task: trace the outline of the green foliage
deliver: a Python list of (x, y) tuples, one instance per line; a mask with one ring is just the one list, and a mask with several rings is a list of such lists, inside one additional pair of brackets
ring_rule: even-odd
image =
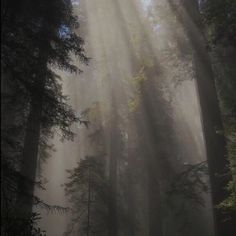
[(209, 30), (210, 38), (213, 43), (221, 43), (227, 45), (231, 45), (235, 46), (236, 38), (236, 4), (235, 0), (205, 0), (203, 6), (203, 16), (205, 23), (209, 25)]
[[(20, 162), (22, 155), (27, 119), (31, 106), (38, 106), (42, 102), (42, 111), (40, 123), (41, 127), (40, 148), (40, 154), (45, 157), (53, 147), (48, 145), (48, 141), (55, 133), (59, 133), (62, 138), (73, 139), (73, 133), (71, 130), (71, 124), (78, 121), (83, 122), (79, 120), (71, 106), (68, 103), (68, 98), (62, 94), (62, 84), (60, 76), (55, 71), (55, 69), (64, 70), (74, 73), (82, 72), (73, 63), (71, 55), (73, 55), (83, 63), (88, 64), (88, 59), (84, 53), (83, 45), (84, 43), (78, 34), (78, 20), (73, 14), (72, 4), (70, 0), (54, 0), (50, 1), (42, 0), (29, 1), (25, 0), (3, 0), (1, 3), (2, 35), (1, 53), (2, 79), (5, 85), (3, 91), (6, 87), (10, 92), (2, 95), (3, 115), (2, 150), (1, 152), (4, 166), (2, 176), (3, 181), (2, 192), (4, 199), (2, 210), (4, 217), (11, 212), (11, 216), (7, 218), (8, 229), (16, 233), (11, 232), (6, 235), (40, 235), (44, 234), (39, 229), (32, 226), (37, 219), (33, 217), (33, 221), (23, 220), (18, 224), (18, 219), (14, 219), (14, 210), (16, 206), (16, 200), (18, 195), (28, 195), (21, 190), (20, 194), (17, 188), (18, 181), (22, 179), (28, 185), (34, 185), (42, 187), (40, 182), (38, 183), (20, 174)], [(26, 196), (33, 199), (34, 204), (43, 208), (49, 211), (63, 212), (69, 210), (64, 208), (56, 206), (50, 206), (34, 196)], [(17, 217), (21, 219), (21, 214)]]
[(224, 119), (225, 129), (225, 135), (227, 139), (227, 146), (228, 156), (230, 163), (229, 165), (230, 173), (227, 173), (231, 176), (233, 176), (233, 178), (228, 184), (226, 187), (229, 193), (229, 195), (218, 207), (223, 210), (229, 212), (234, 211), (235, 213), (236, 209), (236, 178), (235, 180), (236, 172), (236, 116), (233, 118)]
[(229, 195), (218, 207), (224, 211), (236, 211), (236, 184), (235, 180), (236, 172), (236, 97), (235, 92), (236, 88), (235, 77), (236, 75), (234, 61), (235, 61), (236, 39), (236, 1), (232, 0), (220, 1), (222, 0), (206, 0), (203, 5), (202, 14), (206, 28), (208, 39), (210, 43), (212, 54), (213, 67), (216, 79), (217, 90), (219, 98), (224, 127), (223, 133), (226, 139), (227, 145), (227, 154), (229, 161), (229, 165), (230, 173), (227, 174), (234, 177), (233, 178), (226, 187), (229, 193)]
[(32, 214), (29, 220), (28, 218), (26, 219), (17, 217), (16, 214), (8, 215), (3, 215), (2, 218), (2, 223), (1, 232), (3, 236), (46, 236), (45, 231), (41, 230), (39, 226), (38, 228), (38, 222), (40, 219), (41, 218), (39, 214), (37, 213), (32, 213)]
[(219, 204), (218, 208), (223, 210), (225, 212), (236, 211), (236, 182), (234, 181), (230, 181), (227, 187), (228, 192), (229, 190), (230, 195), (220, 204)]
[[(56, 127), (61, 131), (63, 136), (70, 139), (72, 135), (70, 128), (71, 123), (79, 120), (75, 115), (73, 110), (67, 103), (68, 98), (63, 96), (60, 78), (54, 71), (53, 68), (57, 68), (71, 72), (80, 72), (82, 71), (72, 64), (71, 54), (73, 54), (83, 62), (87, 64), (88, 60), (84, 53), (83, 45), (83, 41), (76, 33), (78, 26), (77, 18), (73, 16), (71, 1), (22, 1), (20, 9), (15, 9), (17, 5), (15, 1), (4, 1), (2, 12), (4, 16), (4, 20), (2, 24), (3, 31), (2, 38), (2, 51), (1, 56), (3, 71), (10, 71), (11, 77), (15, 84), (17, 83), (21, 85), (22, 89), (26, 96), (31, 97), (38, 93), (43, 93), (43, 108), (42, 127), (48, 131), (51, 127)], [(43, 91), (39, 91), (41, 86), (43, 86)]]

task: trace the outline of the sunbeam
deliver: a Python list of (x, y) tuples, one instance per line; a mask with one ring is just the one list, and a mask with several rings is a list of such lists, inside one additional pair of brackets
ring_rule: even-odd
[(54, 236), (210, 236), (233, 236), (235, 211), (235, 129), (235, 80), (236, 72), (234, 63), (236, 56), (234, 31), (236, 24), (234, 13), (236, 6), (232, 0), (223, 1), (201, 0), (56, 0), (27, 1), (3, 0), (2, 21), (3, 30), (2, 61), (3, 73), (1, 96), (3, 100), (2, 105), (3, 187), (3, 218), (5, 225), (2, 229), (3, 235), (35, 236), (43, 235)]

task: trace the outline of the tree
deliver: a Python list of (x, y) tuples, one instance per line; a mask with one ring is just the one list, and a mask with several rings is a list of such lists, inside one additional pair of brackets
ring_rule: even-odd
[(100, 156), (87, 156), (77, 164), (79, 165), (73, 169), (68, 171), (69, 175), (68, 177), (68, 181), (65, 185), (65, 190), (66, 194), (69, 198), (72, 204), (72, 221), (66, 234), (68, 235), (73, 232), (76, 232), (89, 236), (96, 234), (97, 235), (106, 235), (108, 230), (108, 196), (109, 190), (107, 177), (105, 175), (105, 168), (104, 157)]
[(205, 206), (205, 200), (202, 194), (208, 192), (209, 187), (206, 181), (206, 177), (208, 173), (208, 170), (206, 162), (202, 162), (194, 165), (185, 165), (185, 170), (179, 173), (174, 175), (173, 179), (170, 181), (168, 190), (166, 192), (166, 196), (165, 203), (167, 207), (171, 208), (174, 212), (174, 216), (178, 222), (178, 228), (181, 234), (185, 233), (189, 234), (191, 230), (189, 226), (193, 223), (191, 219), (192, 219), (191, 214), (197, 211), (203, 206)]
[(234, 64), (236, 57), (236, 47), (235, 43), (236, 25), (236, 1), (228, 0), (224, 2), (207, 0), (202, 5), (202, 17), (206, 30), (208, 43), (213, 64), (213, 68), (216, 80), (216, 85), (219, 98), (224, 127), (223, 132), (226, 138), (227, 148), (227, 156), (230, 162), (228, 176), (233, 175), (233, 179), (228, 183), (227, 188), (229, 195), (220, 205), (221, 210), (229, 212), (235, 212), (236, 206), (236, 189), (235, 174), (236, 152), (235, 153), (236, 139), (236, 98), (235, 94), (236, 86), (235, 80), (236, 72)]
[[(71, 1), (26, 1), (28, 0), (16, 1), (13, 0), (9, 1), (2, 1), (2, 50), (1, 59), (3, 71), (3, 80), (8, 84), (12, 84), (20, 89), (14, 91), (14, 96), (18, 96), (23, 97), (24, 108), (19, 112), (24, 115), (22, 130), (23, 135), (19, 139), (22, 146), (20, 161), (17, 161), (14, 168), (20, 171), (25, 178), (20, 178), (18, 184), (18, 205), (24, 205), (24, 212), (31, 214), (36, 173), (39, 142), (46, 146), (43, 140), (47, 137), (52, 137), (55, 132), (61, 131), (62, 138), (73, 139), (73, 134), (70, 127), (73, 122), (79, 121), (73, 110), (67, 103), (67, 98), (62, 93), (62, 88), (59, 76), (54, 71), (54, 67), (76, 73), (81, 72), (77, 67), (72, 64), (71, 54), (73, 54), (83, 62), (87, 64), (88, 60), (84, 53), (83, 45), (83, 41), (77, 34), (78, 23), (77, 18), (73, 16)], [(7, 156), (5, 156), (3, 161), (7, 161)], [(13, 124), (8, 127), (15, 125), (13, 120)]]
[[(226, 157), (226, 153), (225, 140), (224, 136), (217, 132), (217, 130), (222, 130), (222, 121), (221, 116), (215, 83), (215, 79), (209, 54), (207, 50), (205, 37), (198, 7), (198, 2), (194, 0), (188, 1), (183, 0), (180, 5), (175, 5), (174, 1), (169, 1), (180, 22), (181, 22), (185, 29), (193, 50), (194, 56), (194, 62), (196, 78), (197, 88), (199, 96), (199, 101), (201, 108), (202, 123), (206, 145), (207, 158), (208, 162), (213, 205), (216, 206), (224, 200), (227, 197), (228, 193), (225, 188), (231, 177), (227, 175), (228, 161)], [(234, 229), (233, 220), (225, 221), (225, 215), (219, 209), (213, 208), (216, 228), (218, 235), (231, 235)]]
[(204, 23), (209, 27), (208, 30), (208, 38), (210, 42), (216, 45), (217, 44), (222, 44), (227, 47), (231, 46), (235, 47), (236, 38), (235, 34), (236, 30), (236, 5), (235, 1), (231, 0), (227, 0), (223, 2), (219, 0), (214, 1), (212, 0), (207, 0), (202, 3), (202, 10)]

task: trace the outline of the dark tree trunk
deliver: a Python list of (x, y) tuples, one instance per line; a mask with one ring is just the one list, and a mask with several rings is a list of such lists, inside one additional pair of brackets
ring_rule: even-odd
[(136, 233), (135, 226), (135, 203), (134, 190), (134, 186), (133, 188), (134, 182), (132, 176), (132, 171), (131, 169), (131, 174), (128, 175), (127, 184), (129, 188), (128, 191), (127, 195), (128, 207), (128, 211), (129, 223), (128, 228), (129, 236), (135, 236), (135, 231)]
[(115, 109), (111, 109), (115, 112), (112, 114), (111, 123), (111, 128), (110, 126), (111, 132), (111, 138), (110, 143), (111, 141), (110, 149), (109, 172), (109, 184), (110, 188), (109, 199), (109, 210), (108, 229), (108, 235), (111, 236), (117, 236), (118, 229), (117, 222), (118, 222), (117, 215), (117, 162), (118, 156), (120, 152), (119, 147), (117, 140), (119, 143), (119, 136), (117, 120), (116, 107), (112, 107)]
[(128, 217), (129, 221), (128, 230), (128, 236), (135, 236), (136, 232), (136, 226), (135, 222), (136, 218), (136, 212), (135, 193), (135, 184), (136, 186), (135, 177), (135, 171), (137, 171), (135, 161), (137, 157), (137, 155), (135, 155), (134, 146), (134, 142), (132, 139), (134, 136), (132, 129), (131, 117), (129, 117), (130, 122), (128, 125), (127, 129), (131, 128), (130, 129), (128, 139), (128, 146), (129, 144), (128, 151), (128, 157), (127, 162), (128, 160), (127, 177), (127, 190), (126, 188), (127, 194), (127, 199)]
[[(157, 125), (158, 119), (156, 115), (156, 111), (160, 112), (160, 101), (157, 101), (155, 94), (157, 93), (154, 85), (153, 75), (153, 71), (147, 71), (146, 74), (149, 80), (146, 85), (143, 89), (143, 95), (142, 99), (143, 105), (144, 110), (142, 112), (145, 116), (146, 123), (142, 131), (145, 138), (142, 145), (145, 147), (145, 161), (147, 173), (147, 185), (148, 193), (147, 191), (148, 203), (148, 212), (149, 236), (162, 236), (162, 209), (160, 193), (160, 187), (159, 182), (161, 177), (160, 170), (160, 155), (159, 151), (160, 143), (160, 138), (159, 133), (163, 131), (157, 129)], [(157, 107), (154, 112), (153, 107)]]
[(88, 171), (88, 199), (87, 214), (88, 214), (87, 217), (87, 236), (91, 235), (90, 234), (90, 215), (91, 199), (91, 179), (90, 166), (87, 168), (89, 168)]
[(20, 169), (21, 174), (25, 178), (20, 179), (18, 183), (18, 197), (17, 202), (19, 205), (19, 209), (23, 209), (26, 214), (31, 214), (32, 210), (34, 189), (36, 176), (38, 156), (38, 152), (40, 136), (41, 119), (42, 115), (43, 103), (43, 99), (44, 89), (46, 81), (46, 71), (45, 73), (47, 67), (46, 63), (47, 59), (46, 54), (41, 53), (39, 61), (39, 69), (32, 88), (30, 92), (31, 99), (30, 103), (29, 112), (28, 118), (26, 126), (22, 158)]
[(217, 97), (215, 86), (212, 75), (207, 73), (205, 66), (204, 61), (201, 56), (196, 54), (194, 60), (195, 58), (195, 69), (197, 81), (197, 85), (201, 110), (202, 122), (203, 128), (206, 147), (207, 158), (209, 171), (210, 180), (214, 215), (215, 225), (216, 232), (218, 236), (230, 235), (234, 236), (233, 230), (234, 226), (231, 220), (226, 220), (227, 216), (221, 210), (214, 208), (219, 204), (225, 199), (227, 198), (228, 194), (226, 187), (231, 178), (226, 174), (230, 171), (228, 168), (228, 161), (226, 157), (225, 137), (221, 134), (217, 134), (217, 130), (223, 130), (222, 122)]
[(18, 204), (22, 205), (23, 203), (24, 208), (24, 212), (31, 213), (33, 203), (34, 183), (36, 175), (38, 151), (39, 140), (40, 136), (40, 122), (42, 110), (42, 94), (38, 94), (33, 96), (31, 101), (29, 114), (27, 124), (24, 143), (23, 154), (23, 159), (21, 165), (21, 174), (26, 178), (19, 181), (18, 190), (19, 188), (19, 198)]
[(110, 191), (109, 210), (109, 217), (108, 224), (109, 236), (116, 236), (117, 234), (117, 196), (116, 198), (117, 191), (117, 187), (116, 180), (117, 182), (117, 177), (114, 171), (113, 173), (113, 170), (115, 170), (116, 162), (117, 161), (111, 161), (110, 168)]
[(148, 194), (149, 214), (149, 236), (154, 236), (154, 235), (158, 236), (162, 236), (163, 234), (162, 221), (163, 223), (162, 217), (163, 213), (162, 212), (162, 207), (160, 193), (160, 187), (157, 180), (155, 178), (156, 171), (153, 165), (150, 165), (148, 169)]
[(110, 168), (110, 190), (109, 209), (109, 218), (108, 222), (109, 236), (116, 236), (117, 234), (117, 199), (116, 195), (117, 189), (117, 184), (115, 184), (117, 180), (117, 178), (115, 172), (111, 171), (115, 169), (116, 161), (111, 161)]

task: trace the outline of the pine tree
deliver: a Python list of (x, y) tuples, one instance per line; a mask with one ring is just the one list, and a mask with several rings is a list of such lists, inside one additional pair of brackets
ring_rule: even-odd
[[(73, 110), (67, 103), (67, 98), (62, 93), (62, 88), (59, 76), (55, 73), (54, 68), (58, 68), (64, 70), (74, 73), (82, 72), (72, 63), (71, 54), (73, 54), (87, 65), (88, 59), (84, 54), (83, 41), (78, 35), (77, 29), (79, 25), (77, 18), (73, 16), (72, 8), (72, 4), (70, 0), (36, 1), (26, 1), (28, 0), (16, 1), (2, 1), (2, 49), (1, 60), (3, 72), (3, 79), (8, 84), (20, 85), (22, 95), (16, 90), (15, 96), (23, 96), (24, 107), (21, 111), (21, 114), (26, 114), (27, 118), (23, 127), (24, 138), (20, 140), (23, 144), (21, 161), (16, 165), (23, 176), (30, 181), (19, 180), (18, 185), (18, 204), (25, 204), (24, 211), (31, 213), (33, 201), (34, 184), (37, 165), (39, 143), (44, 136), (52, 137), (55, 132), (61, 131), (62, 138), (73, 139), (73, 133), (70, 127), (73, 122), (79, 121)], [(5, 156), (3, 160), (8, 160)]]
[(68, 171), (69, 175), (68, 177), (68, 181), (65, 185), (65, 191), (72, 204), (72, 221), (67, 232), (68, 235), (73, 232), (77, 232), (87, 236), (94, 235), (106, 235), (108, 228), (107, 219), (108, 221), (108, 184), (107, 179), (105, 175), (105, 166), (104, 157), (100, 156), (87, 156), (77, 164), (79, 165), (73, 169)]

